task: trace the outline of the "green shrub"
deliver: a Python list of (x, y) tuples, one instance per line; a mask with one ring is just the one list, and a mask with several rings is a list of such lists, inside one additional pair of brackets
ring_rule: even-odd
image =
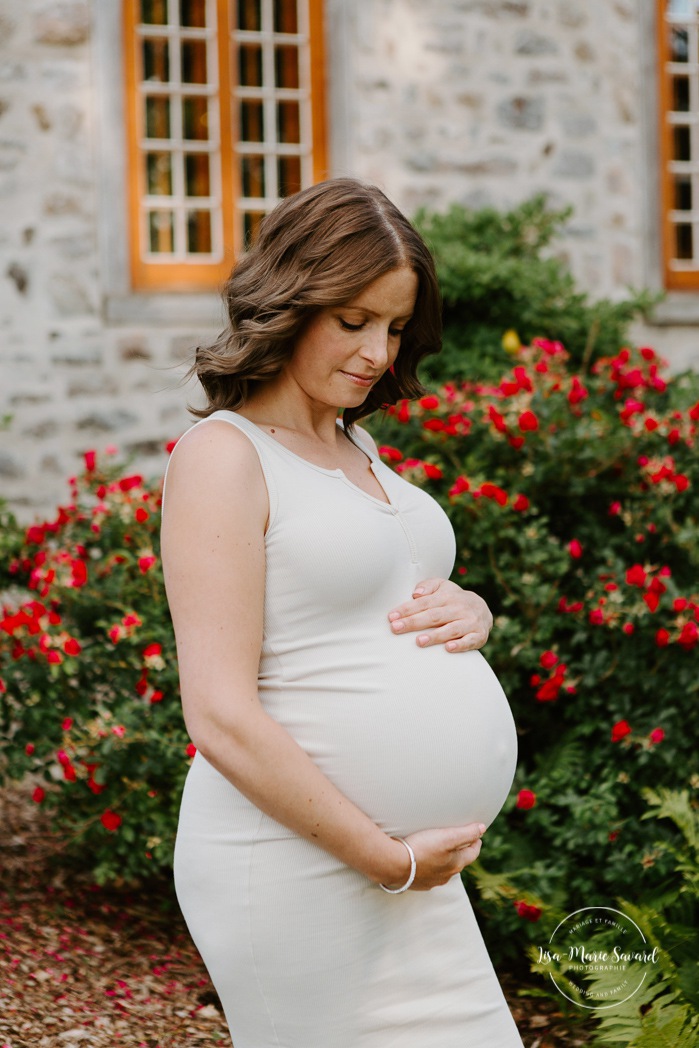
[[(615, 900), (621, 912), (633, 921), (643, 935), (646, 950), (655, 956), (656, 962), (648, 965), (638, 989), (625, 1000), (593, 1011), (598, 1025), (595, 1043), (606, 1048), (618, 1044), (633, 1048), (696, 1048), (699, 1044), (699, 963), (696, 946), (696, 932), (699, 913), (699, 813), (690, 800), (688, 791), (646, 790), (642, 791), (649, 806), (642, 819), (669, 819), (677, 829), (676, 843), (669, 844), (666, 836), (656, 843), (657, 850), (670, 854), (673, 870), (666, 882), (642, 902), (634, 904), (624, 899)], [(564, 955), (559, 962), (541, 961), (538, 948), (531, 948), (532, 970), (547, 977), (554, 967), (556, 981), (569, 999), (580, 1001), (580, 981), (587, 983), (585, 992), (596, 1000), (614, 999), (620, 977), (615, 966), (594, 965), (581, 977), (578, 965)], [(594, 949), (608, 952), (611, 958), (618, 943), (617, 930), (596, 935)], [(571, 967), (575, 969), (572, 981), (567, 974)]]
[[(499, 957), (523, 958), (523, 942), (534, 937), (536, 918), (622, 897), (638, 903), (672, 871), (671, 856), (647, 840), (642, 789), (696, 787), (696, 719), (699, 598), (697, 591), (699, 476), (696, 448), (699, 396), (696, 377), (667, 380), (653, 351), (623, 351), (585, 376), (574, 373), (560, 344), (544, 342), (520, 350), (514, 369), (498, 385), (451, 384), (411, 405), (405, 401), (372, 425), (388, 462), (433, 493), (449, 513), (457, 535), (458, 559), (454, 579), (485, 594), (497, 621), (486, 652), (511, 700), (521, 739), (516, 783), (502, 815), (486, 833), (481, 879), (493, 886), (508, 878), (508, 907), (495, 907), (483, 891), (492, 951)], [(54, 521), (29, 528), (11, 565), (13, 585), (0, 620), (1, 772), (7, 777), (44, 776), (36, 799), (50, 808), (69, 852), (94, 869), (98, 879), (135, 879), (169, 866), (180, 791), (190, 756), (179, 705), (173, 637), (162, 585), (158, 545), (159, 487), (101, 464), (88, 452), (86, 469)]]
[(544, 196), (538, 196), (503, 214), (493, 209), (470, 211), (454, 204), (445, 214), (420, 212), (416, 223), (433, 251), (444, 300), (444, 348), (441, 354), (424, 362), (424, 373), (432, 383), (472, 378), (498, 378), (509, 362), (502, 340), (507, 331), (506, 345), (518, 342), (515, 330), (525, 343), (537, 337), (561, 339), (576, 362), (613, 354), (624, 341), (629, 321), (649, 308), (654, 299), (646, 293), (631, 293), (628, 299), (614, 303), (605, 299), (594, 302), (578, 291), (565, 263), (553, 253), (552, 242), (571, 215), (571, 209), (549, 210)]
[(51, 810), (56, 829), (66, 837), (66, 854), (94, 871), (97, 881), (132, 881), (170, 867), (179, 796), (192, 751), (182, 722), (172, 630), (164, 593), (159, 556), (160, 487), (148, 485), (140, 475), (124, 475), (118, 467), (97, 465), (94, 452), (86, 453), (86, 471), (73, 481), (70, 504), (59, 508), (55, 520), (27, 528), (20, 552), (8, 565), (15, 589), (7, 595), (0, 631), (0, 775), (19, 779), (30, 773), (34, 799)]
[(520, 351), (513, 371), (497, 384), (449, 384), (412, 405), (404, 401), (372, 427), (388, 461), (439, 499), (456, 529), (458, 557), (454, 579), (484, 594), (494, 612), (496, 625), (485, 652), (511, 700), (519, 733), (520, 754), (515, 786), (501, 816), (486, 833), (482, 861), (492, 888), (506, 875), (510, 905), (504, 909), (483, 901), (491, 947), (496, 956), (522, 960), (522, 937), (535, 938), (540, 913), (567, 913), (581, 906), (603, 905), (621, 895), (636, 902), (662, 882), (672, 866), (668, 855), (648, 842), (641, 791), (647, 786), (680, 789), (699, 784), (695, 728), (698, 689), (699, 615), (697, 520), (699, 516), (699, 461), (696, 455), (699, 391), (696, 375), (665, 379), (660, 361), (649, 348), (598, 361), (589, 377), (572, 370), (562, 345), (543, 341)]

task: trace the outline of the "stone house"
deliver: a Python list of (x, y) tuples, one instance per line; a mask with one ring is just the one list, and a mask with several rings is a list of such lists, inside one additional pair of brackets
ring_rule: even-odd
[(283, 193), (328, 175), (352, 174), (379, 184), (406, 211), (450, 204), (508, 206), (543, 190), (555, 205), (572, 203), (575, 212), (557, 246), (583, 287), (596, 295), (621, 296), (628, 286), (669, 290), (649, 329), (637, 332), (679, 368), (699, 364), (699, 211), (692, 208), (699, 181), (699, 14), (689, 0), (0, 0), (0, 416), (12, 416), (0, 433), (0, 492), (25, 519), (66, 499), (65, 478), (78, 467), (82, 450), (115, 445), (150, 475), (163, 471), (165, 443), (187, 427), (186, 403), (198, 394), (180, 383), (194, 345), (215, 335), (222, 323), (217, 287), (262, 213)]

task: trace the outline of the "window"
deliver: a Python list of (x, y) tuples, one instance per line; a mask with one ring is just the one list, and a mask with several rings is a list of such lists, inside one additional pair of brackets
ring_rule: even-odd
[(662, 223), (665, 286), (670, 289), (699, 289), (699, 4), (693, 0), (658, 0), (658, 27), (660, 47), (660, 122)]
[(126, 118), (129, 173), (129, 221), (131, 282), (137, 290), (204, 290), (218, 287), (265, 215), (281, 198), (326, 176), (326, 161), (321, 0), (125, 0)]

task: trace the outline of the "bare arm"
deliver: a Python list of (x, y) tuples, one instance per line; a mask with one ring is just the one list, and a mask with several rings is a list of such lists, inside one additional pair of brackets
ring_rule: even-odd
[[(162, 538), (162, 553), (167, 593), (176, 634), (184, 717), (191, 739), (203, 756), (261, 810), (378, 883), (399, 884), (406, 880), (409, 864), (405, 848), (382, 832), (371, 819), (335, 788), (286, 730), (266, 714), (258, 698), (257, 681), (262, 635), (265, 561), (264, 532), (269, 510), (266, 489), (257, 455), (246, 437), (225, 422), (211, 421), (193, 430), (176, 448), (169, 470)], [(426, 830), (409, 837), (419, 862), (415, 887), (424, 889), (443, 883), (476, 857), (480, 849), (479, 826), (473, 824), (448, 830)]]

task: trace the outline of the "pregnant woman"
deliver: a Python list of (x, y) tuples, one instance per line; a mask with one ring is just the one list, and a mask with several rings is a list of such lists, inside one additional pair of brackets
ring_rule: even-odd
[(163, 517), (163, 562), (177, 640), (184, 717), (197, 751), (185, 785), (175, 855), (175, 881), (181, 908), (225, 1009), (235, 1048), (514, 1048), (521, 1045), (458, 874), (479, 855), (481, 836), (511, 789), (516, 757), (515, 729), (504, 692), (479, 651), (488, 615), (480, 599), (448, 582), (456, 552), (449, 520), (435, 501), (386, 467), (356, 420), (401, 398), (421, 395), (415, 368), (422, 357), (440, 349), (440, 305), (432, 258), (412, 226), (377, 188), (338, 178), (284, 200), (263, 222), (257, 242), (234, 269), (224, 292), (231, 326), (213, 347), (198, 351), (195, 367), (208, 398), (200, 420), (179, 442), (170, 461)]

